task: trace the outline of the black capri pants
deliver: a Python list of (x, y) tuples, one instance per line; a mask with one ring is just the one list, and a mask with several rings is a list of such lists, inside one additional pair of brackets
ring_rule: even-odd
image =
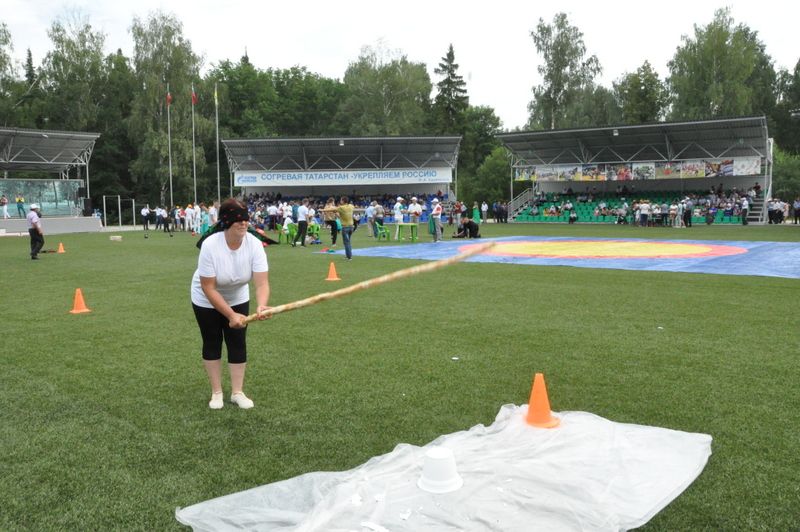
[[(202, 351), (202, 359), (207, 360), (221, 360), (222, 344), (224, 338), (229, 364), (236, 364), (245, 363), (247, 358), (246, 341), (246, 328), (236, 329), (230, 327), (228, 319), (214, 308), (207, 308), (198, 306), (192, 303), (195, 316), (200, 329), (203, 342)], [(249, 301), (240, 304), (232, 306), (232, 310), (238, 314), (249, 315)]]

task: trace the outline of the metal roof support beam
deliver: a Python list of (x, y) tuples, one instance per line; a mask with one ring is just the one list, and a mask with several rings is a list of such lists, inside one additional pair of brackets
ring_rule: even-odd
[(674, 158), (676, 159), (680, 158), (681, 155), (693, 145), (694, 145), (694, 142), (690, 142), (677, 153), (675, 154)]
[(557, 155), (553, 158), (546, 164), (550, 165), (555, 164), (555, 161), (559, 159), (561, 156), (562, 155), (567, 152), (567, 149), (565, 148)]
[(632, 162), (639, 153), (640, 153), (649, 147), (649, 145), (645, 145), (647, 146), (643, 146), (638, 150), (629, 158), (628, 158), (626, 162)]

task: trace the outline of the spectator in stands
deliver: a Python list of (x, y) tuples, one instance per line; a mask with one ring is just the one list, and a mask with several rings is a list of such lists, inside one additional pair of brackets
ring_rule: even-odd
[(461, 220), (461, 224), (459, 225), (458, 232), (454, 234), (452, 238), (480, 238), (479, 228), (478, 224), (477, 224), (468, 217), (464, 216)]
[(757, 197), (760, 197), (762, 188), (758, 182), (756, 182), (753, 188)]
[(568, 222), (569, 224), (573, 224), (577, 221), (578, 215), (577, 217), (577, 212), (574, 210), (570, 210), (569, 213), (569, 218)]
[(709, 225), (713, 224), (715, 218), (716, 212), (716, 208), (714, 207), (708, 207), (705, 216), (705, 220), (707, 225)]

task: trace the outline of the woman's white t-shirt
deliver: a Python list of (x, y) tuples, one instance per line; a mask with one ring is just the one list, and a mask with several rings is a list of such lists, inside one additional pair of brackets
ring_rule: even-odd
[(267, 258), (261, 242), (251, 234), (246, 234), (242, 245), (236, 250), (231, 250), (226, 243), (224, 232), (220, 232), (210, 236), (203, 242), (198, 259), (198, 267), (193, 276), (191, 286), (191, 300), (195, 305), (206, 308), (214, 308), (203, 292), (200, 282), (200, 277), (216, 278), (216, 289), (230, 306), (241, 304), (249, 300), (249, 288), (248, 284), (254, 272), (268, 272)]

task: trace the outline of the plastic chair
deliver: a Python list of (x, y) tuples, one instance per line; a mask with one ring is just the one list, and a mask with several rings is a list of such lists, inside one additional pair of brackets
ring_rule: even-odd
[(287, 239), (288, 237), (287, 243), (293, 243), (298, 232), (298, 225), (295, 223), (291, 223), (289, 224), (288, 225), (288, 232)]
[(389, 232), (385, 225), (375, 222), (375, 223), (377, 230), (377, 239), (379, 240), (384, 237), (387, 241), (391, 240)]

